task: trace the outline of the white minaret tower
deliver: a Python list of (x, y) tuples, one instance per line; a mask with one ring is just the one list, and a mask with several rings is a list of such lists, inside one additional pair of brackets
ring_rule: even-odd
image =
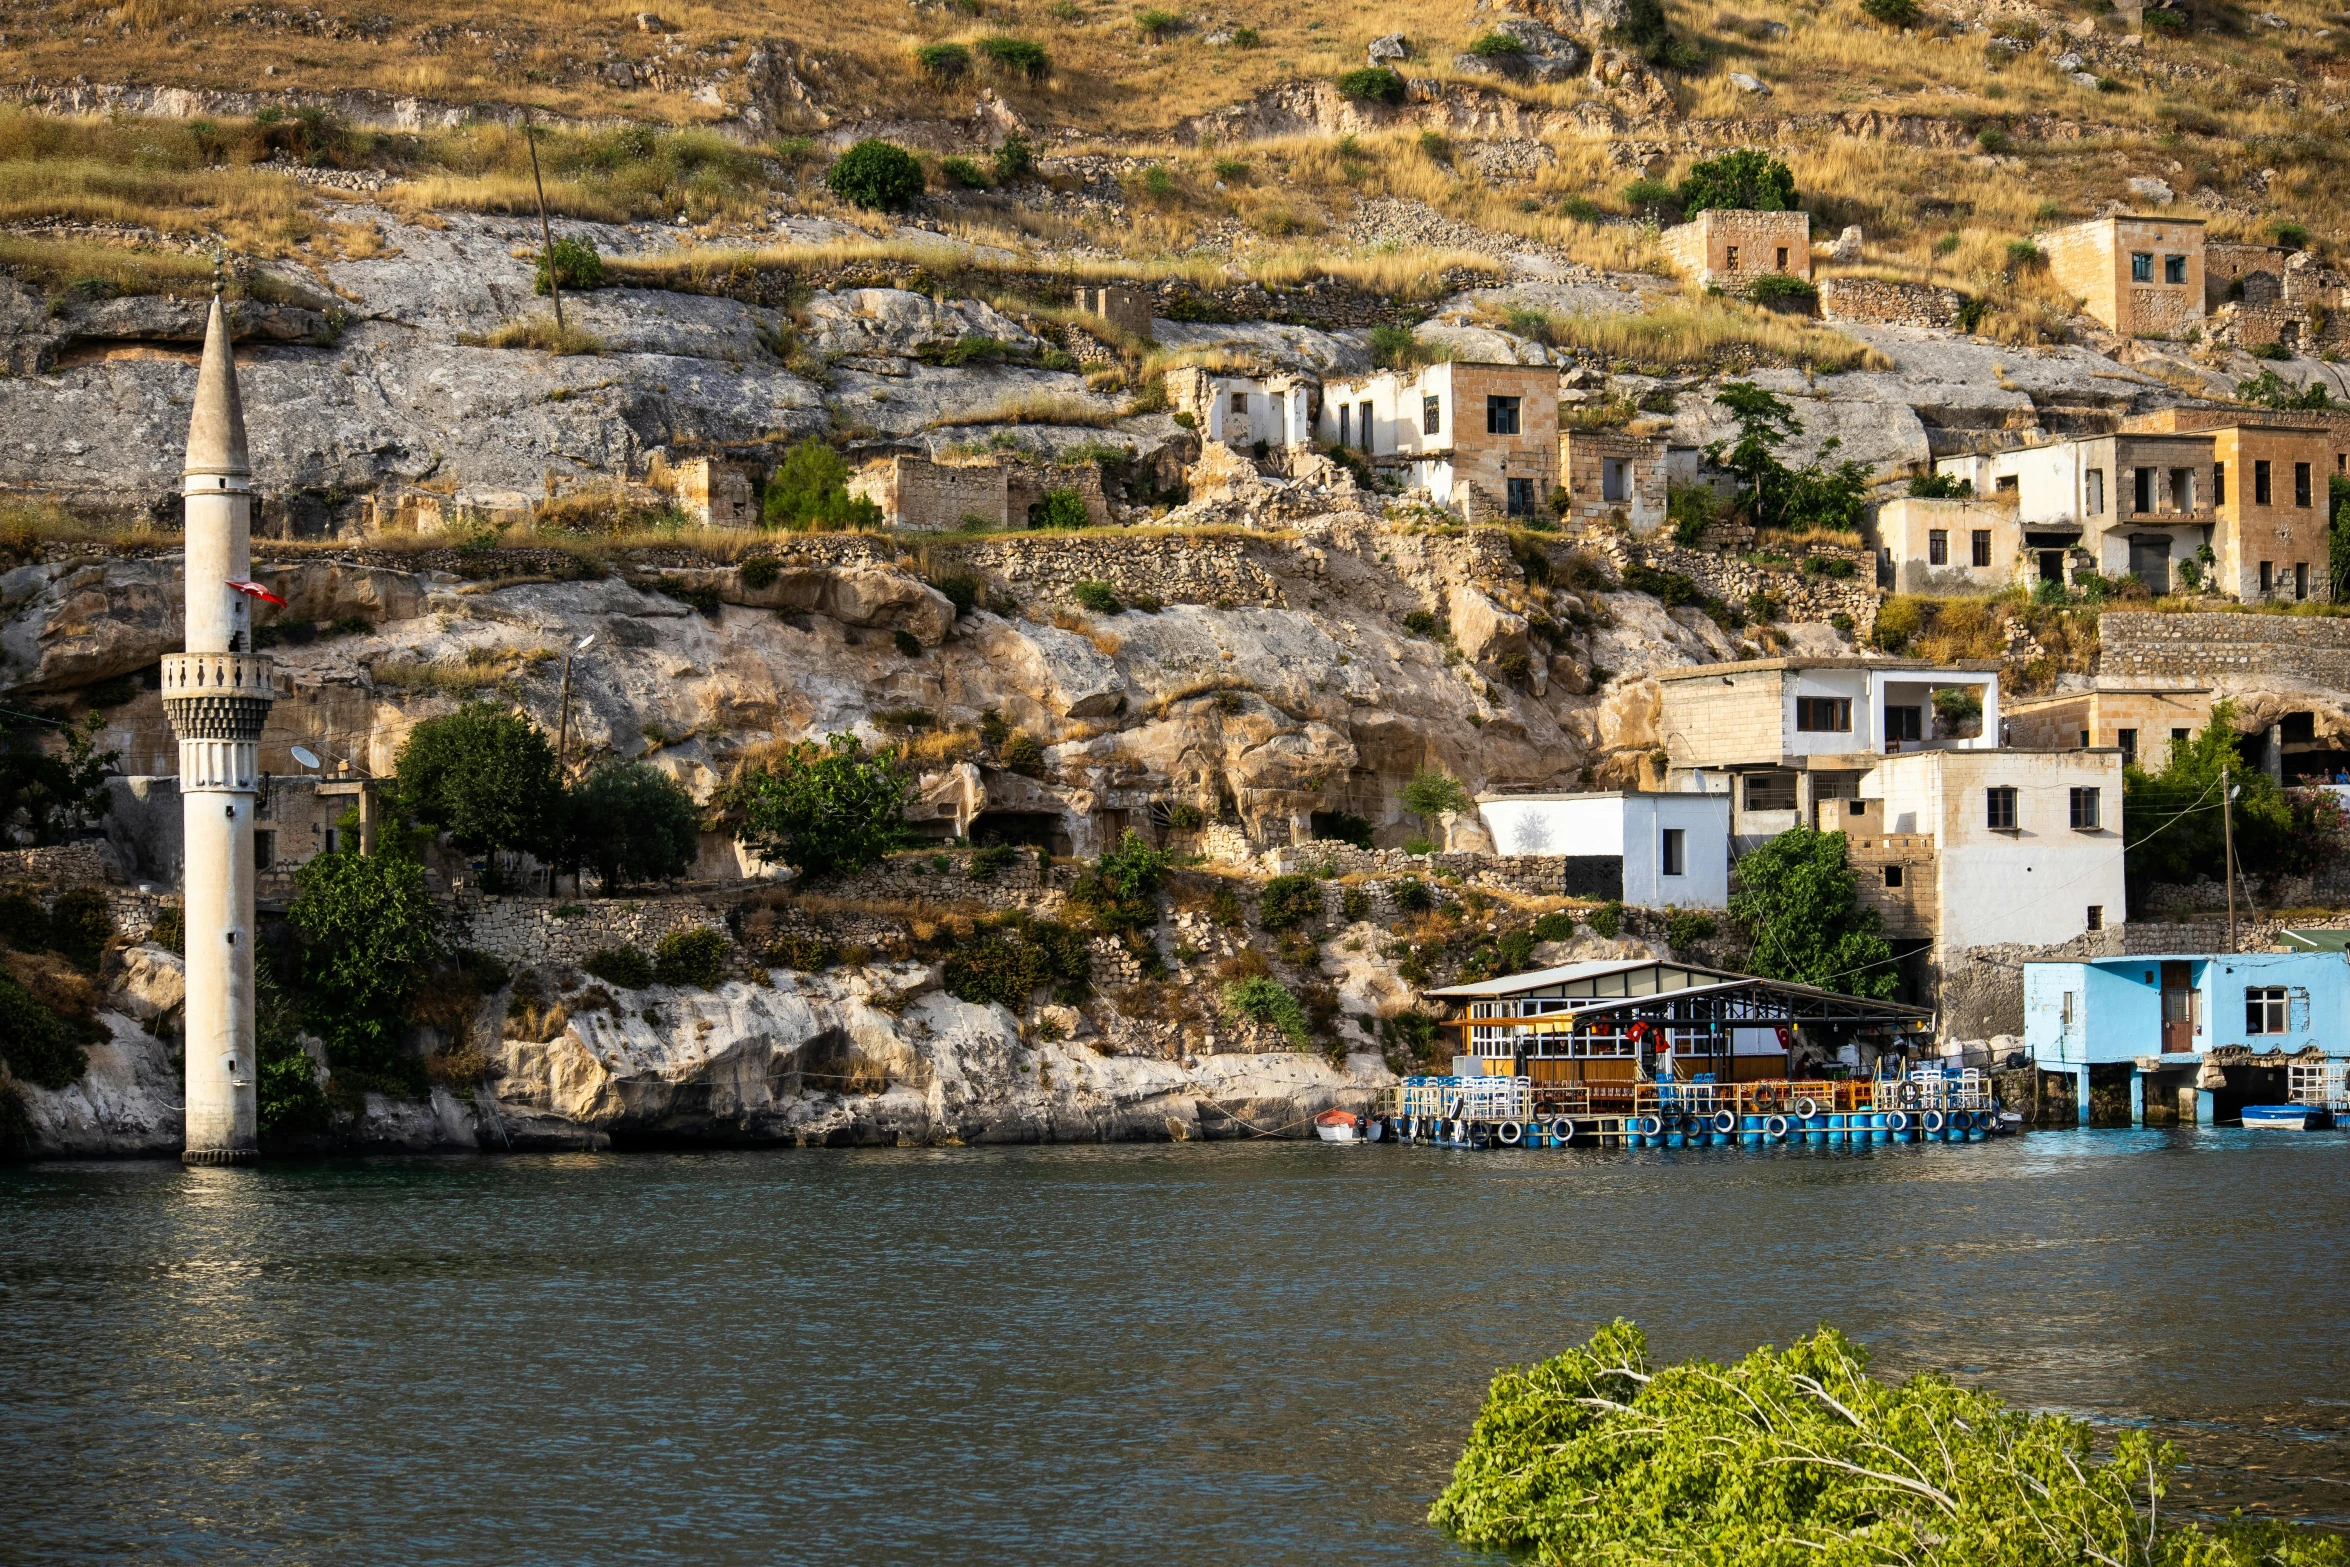
[(270, 660), (253, 652), (249, 600), (241, 588), (250, 576), (251, 479), (244, 419), (220, 289), (216, 281), (187, 445), (183, 484), (186, 604), (185, 652), (162, 660), (164, 705), (178, 737), (184, 824), (183, 892), (186, 958), (184, 1163), (210, 1165), (251, 1163), (258, 1158), (253, 947), (255, 916), (254, 818), (260, 737), (274, 696)]

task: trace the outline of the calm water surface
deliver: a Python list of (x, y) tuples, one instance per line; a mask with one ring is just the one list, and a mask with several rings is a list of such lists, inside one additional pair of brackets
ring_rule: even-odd
[(1947, 1366), (2029, 1405), (2160, 1426), (2194, 1451), (2193, 1500), (2350, 1522), (2350, 1134), (2046, 1133), (1993, 1145), (1866, 1152), (1502, 1154), (1267, 1145), (387, 1160), (200, 1173), (162, 1165), (55, 1165), (0, 1173), (0, 1560), (470, 1563), (667, 1561), (1047, 1562), (1142, 1556), (1196, 1563), (1457, 1559), (1423, 1521), (1495, 1367), (1552, 1353), (1619, 1313), (1643, 1323), (1661, 1355), (1734, 1355), (1830, 1319), (1873, 1346), (1881, 1370)]

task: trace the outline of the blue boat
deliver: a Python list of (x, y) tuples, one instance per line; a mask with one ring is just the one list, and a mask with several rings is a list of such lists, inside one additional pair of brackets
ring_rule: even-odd
[(2332, 1118), (2329, 1111), (2322, 1107), (2293, 1103), (2269, 1105), (2248, 1105), (2242, 1109), (2242, 1124), (2246, 1129), (2285, 1130), (2296, 1131), (2325, 1128), (2331, 1124)]

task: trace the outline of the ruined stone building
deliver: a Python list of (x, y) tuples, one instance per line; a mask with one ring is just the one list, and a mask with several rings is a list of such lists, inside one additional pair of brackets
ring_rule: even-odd
[(1686, 280), (1699, 289), (1717, 288), (1726, 293), (1743, 293), (1763, 276), (1777, 275), (1808, 281), (1812, 276), (1809, 214), (1801, 211), (1763, 211), (1740, 209), (1706, 209), (1688, 221), (1665, 230), (1662, 241), (1666, 254)]
[(1559, 475), (1567, 499), (1560, 519), (1587, 522), (1622, 520), (1637, 534), (1649, 534), (1665, 523), (1668, 503), (1667, 444), (1664, 437), (1636, 435), (1621, 430), (1571, 431), (1561, 433)]
[(2345, 280), (2307, 252), (2275, 246), (2213, 242), (2205, 247), (2205, 306), (2214, 338), (2248, 350), (2275, 345), (2297, 355), (2341, 347), (2347, 337), (2340, 316)]
[(1359, 451), (1377, 466), (1403, 469), (1406, 484), (1426, 491), (1437, 505), (1476, 519), (1497, 515), (1531, 516), (1543, 513), (1559, 474), (1558, 371), (1552, 366), (1450, 361), (1407, 371), (1388, 371), (1326, 384), (1315, 435), (1323, 442)]
[(2214, 698), (2212, 687), (2180, 681), (2158, 682), (2100, 675), (2083, 688), (2065, 689), (2034, 698), (2011, 700), (2006, 710), (2006, 743), (2014, 748), (2041, 750), (2113, 748), (2120, 753), (2126, 765), (2141, 763), (2153, 769), (2162, 766), (2172, 743), (2189, 739), (2208, 725)]
[(2107, 327), (2128, 337), (2177, 338), (2206, 317), (2204, 225), (2196, 218), (2111, 216), (2072, 225), (2038, 237), (2054, 281), (2083, 301), (2082, 310)]
[(1170, 409), (1179, 416), (1188, 415), (1199, 438), (1246, 451), (1261, 442), (1273, 450), (1311, 446), (1321, 398), (1320, 381), (1308, 375), (1285, 373), (1258, 375), (1217, 372), (1193, 367), (1168, 370), (1164, 379)]
[(1116, 519), (1099, 465), (1091, 463), (1054, 464), (1036, 461), (983, 458), (967, 462), (943, 462), (914, 453), (894, 452), (871, 459), (847, 481), (848, 494), (870, 500), (881, 509), (886, 526), (926, 531), (1026, 526), (1037, 518), (1048, 495), (1055, 491), (1073, 492), (1084, 505), (1089, 525), (1106, 525)]

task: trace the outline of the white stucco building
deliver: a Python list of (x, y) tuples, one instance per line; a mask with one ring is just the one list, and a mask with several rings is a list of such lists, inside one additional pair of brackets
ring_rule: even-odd
[(1483, 795), (1478, 798), (1479, 811), (1499, 853), (1566, 857), (1566, 891), (1581, 896), (1616, 898), (1639, 907), (1726, 908), (1728, 894), (1730, 801), (1726, 794), (1612, 792), (1608, 793)]

